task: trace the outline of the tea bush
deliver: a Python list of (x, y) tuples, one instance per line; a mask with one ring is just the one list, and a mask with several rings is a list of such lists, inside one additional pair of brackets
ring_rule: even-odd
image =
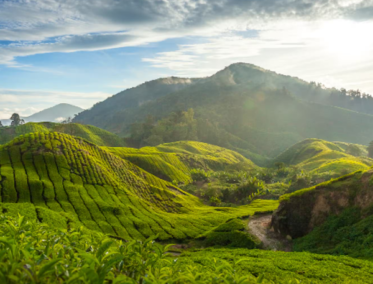
[(52, 284), (57, 283), (84, 284), (164, 284), (169, 283), (177, 284), (238, 283), (243, 284), (260, 283), (372, 283), (373, 263), (344, 257), (321, 256), (305, 253), (287, 253), (239, 249), (215, 249), (184, 253), (180, 256), (173, 256), (167, 253), (168, 246), (162, 246), (149, 239), (145, 241), (135, 241), (128, 242), (118, 239), (109, 238), (103, 234), (88, 232), (80, 229), (62, 230), (53, 229), (37, 222), (31, 222), (22, 217), (14, 219), (0, 215), (0, 282), (6, 284)]

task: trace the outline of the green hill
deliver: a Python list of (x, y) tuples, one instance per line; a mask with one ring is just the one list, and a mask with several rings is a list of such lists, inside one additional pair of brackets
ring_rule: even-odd
[[(292, 145), (309, 137), (313, 137), (330, 141), (341, 141), (366, 145), (373, 139), (373, 116), (360, 113), (337, 107), (310, 102), (308, 94), (312, 93), (312, 85), (299, 79), (280, 75), (249, 64), (240, 64), (232, 65), (210, 77), (197, 80), (191, 80), (181, 85), (174, 80), (166, 83), (162, 80), (153, 81), (123, 92), (98, 104), (91, 109), (83, 112), (76, 117), (75, 121), (98, 126), (123, 136), (133, 135), (131, 125), (141, 122), (146, 124), (148, 116), (153, 116), (156, 121), (139, 127), (145, 134), (138, 137), (142, 146), (151, 139), (152, 145), (181, 140), (196, 140), (216, 145), (237, 151), (260, 165), (264, 165), (267, 157), (275, 157)], [(193, 130), (194, 139), (188, 138), (179, 139), (186, 123), (178, 120), (170, 132), (170, 123), (176, 119), (174, 115), (192, 108), (194, 112), (194, 121), (189, 121), (189, 130)], [(168, 117), (167, 123), (162, 122), (161, 126), (152, 130), (153, 125)], [(152, 97), (150, 85), (155, 89), (163, 89)], [(139, 94), (145, 100), (134, 100), (135, 94)], [(321, 90), (320, 94), (326, 95), (329, 90)]]
[(148, 172), (152, 173), (158, 177), (172, 182), (175, 181), (178, 183), (189, 183), (191, 179), (190, 169), (200, 169), (217, 171), (232, 170), (250, 170), (257, 167), (255, 164), (238, 153), (230, 150), (200, 142), (188, 141), (181, 141), (177, 142), (164, 144), (154, 147), (146, 147), (139, 149), (114, 147), (105, 149), (116, 155), (133, 163)]
[(0, 145), (5, 144), (9, 142), (15, 138), (27, 134), (37, 132), (42, 133), (55, 132), (64, 133), (82, 138), (99, 146), (109, 146), (116, 147), (125, 146), (125, 142), (119, 137), (109, 132), (93, 126), (89, 125), (83, 125), (74, 123), (64, 124), (54, 123), (48, 122), (34, 123), (30, 122), (16, 127), (6, 127), (0, 128)]
[(344, 174), (360, 170), (366, 170), (373, 165), (373, 159), (363, 156), (356, 157), (348, 153), (348, 149), (355, 148), (361, 149), (361, 154), (365, 155), (366, 151), (363, 146), (359, 145), (337, 142), (334, 143), (318, 139), (307, 139), (294, 145), (275, 158), (273, 162), (274, 163), (282, 162), (288, 165), (294, 165), (311, 173), (323, 174), (328, 172), (333, 176), (340, 176)]
[(276, 229), (285, 235), (289, 235), (296, 239), (294, 243), (294, 249), (298, 251), (309, 251), (317, 253), (323, 253), (345, 255), (350, 255), (356, 257), (373, 259), (372, 241), (373, 203), (373, 192), (371, 187), (373, 179), (373, 169), (366, 171), (359, 171), (313, 187), (297, 191), (291, 194), (285, 195), (280, 198), (281, 203), (278, 209), (273, 216), (272, 223)]
[(3, 213), (21, 214), (60, 227), (78, 227), (83, 226), (91, 230), (119, 236), (125, 239), (143, 239), (157, 235), (160, 240), (194, 238), (232, 218), (251, 215), (256, 211), (273, 210), (277, 205), (277, 201), (259, 201), (250, 205), (237, 208), (216, 208), (205, 206), (195, 197), (179, 189), (172, 184), (144, 171), (135, 165), (114, 155), (80, 138), (55, 132), (31, 133), (17, 138), (0, 148), (1, 201), (0, 206)]

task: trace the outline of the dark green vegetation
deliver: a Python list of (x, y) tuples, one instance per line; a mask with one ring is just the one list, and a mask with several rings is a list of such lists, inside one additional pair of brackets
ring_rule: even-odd
[(74, 284), (87, 283), (99, 284), (104, 283), (173, 283), (178, 284), (187, 283), (300, 283), (356, 283), (372, 283), (373, 264), (371, 262), (344, 257), (323, 256), (306, 253), (286, 253), (239, 249), (215, 249), (184, 253), (179, 258), (166, 254), (167, 248), (162, 247), (149, 240), (143, 242), (135, 241), (127, 243), (106, 237), (100, 234), (92, 234), (79, 230), (73, 230), (65, 231), (49, 228), (39, 223), (29, 222), (23, 217), (13, 219), (1, 216), (0, 221), (0, 279), (1, 283), (17, 284), (28, 283), (70, 283)]
[[(131, 135), (131, 126), (136, 123), (135, 131), (132, 132), (134, 139), (140, 146), (172, 141), (185, 137), (235, 150), (262, 166), (266, 163), (268, 157), (274, 157), (292, 145), (309, 137), (313, 137), (331, 141), (342, 141), (351, 143), (368, 144), (373, 136), (373, 116), (342, 109), (336, 98), (350, 100), (350, 96), (332, 94), (336, 90), (324, 89), (295, 78), (280, 75), (249, 64), (234, 64), (210, 77), (196, 80), (172, 78), (156, 80), (122, 92), (84, 112), (77, 116), (75, 121), (94, 125), (124, 136)], [(194, 117), (182, 113), (194, 109)], [(146, 119), (150, 114), (154, 119)], [(354, 105), (355, 101), (345, 106)]]
[(0, 147), (1, 205), (3, 212), (19, 212), (29, 217), (62, 228), (83, 226), (91, 230), (118, 236), (125, 239), (143, 239), (157, 235), (159, 240), (173, 239), (178, 240), (192, 239), (232, 218), (248, 216), (257, 211), (271, 211), (279, 204), (275, 201), (259, 200), (249, 205), (236, 208), (216, 208), (205, 206), (195, 197), (181, 190), (171, 183), (156, 177), (133, 164), (114, 155), (80, 138), (55, 132), (46, 133), (33, 133), (19, 137)]
[(114, 147), (125, 146), (125, 142), (117, 136), (109, 132), (93, 126), (77, 124), (73, 123), (65, 124), (52, 123), (48, 122), (44, 122), (42, 123), (28, 123), (15, 127), (8, 127), (0, 128), (0, 145), (7, 143), (19, 136), (36, 132), (41, 133), (58, 132), (80, 137), (99, 146), (112, 146)]
[(372, 209), (373, 199), (373, 193), (371, 189), (372, 183), (373, 170), (369, 170), (364, 172), (360, 171), (339, 178), (328, 182), (323, 183), (311, 188), (299, 190), (291, 194), (282, 196), (280, 206), (273, 216), (273, 222), (275, 229), (286, 235), (290, 235), (295, 238), (300, 238), (295, 241), (294, 250), (303, 251), (303, 250), (320, 253), (326, 253), (348, 255), (365, 258), (373, 259), (372, 242), (373, 233), (372, 228), (373, 213)]
[(320, 226), (314, 229), (311, 233), (304, 237), (299, 239), (296, 239), (293, 247), (294, 251), (308, 251), (321, 254), (348, 255), (353, 257), (362, 258), (373, 260), (373, 217), (371, 209), (363, 210), (357, 207), (352, 207), (345, 210), (339, 215), (332, 215)]

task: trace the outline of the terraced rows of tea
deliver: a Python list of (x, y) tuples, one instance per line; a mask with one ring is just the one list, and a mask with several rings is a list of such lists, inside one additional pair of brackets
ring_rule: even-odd
[(105, 149), (118, 156), (135, 164), (141, 168), (163, 179), (173, 182), (188, 184), (191, 180), (190, 169), (199, 169), (212, 170), (216, 171), (230, 169), (252, 169), (257, 166), (245, 157), (238, 153), (224, 148), (200, 142), (190, 141), (180, 141), (177, 142), (162, 144), (156, 147), (144, 147), (140, 149), (121, 147), (107, 147)]
[(55, 132), (49, 133), (34, 133), (19, 137), (0, 148), (0, 172), (1, 206), (3, 213), (8, 212), (22, 213), (22, 210), (28, 210), (27, 216), (34, 215), (41, 221), (54, 225), (79, 226), (128, 239), (143, 239), (157, 234), (159, 240), (194, 238), (231, 218), (252, 214), (256, 211), (264, 211), (274, 209), (278, 203), (271, 201), (262, 201), (238, 208), (213, 208), (202, 205), (197, 198), (182, 191), (170, 183), (142, 170), (137, 166), (110, 153), (80, 138)]

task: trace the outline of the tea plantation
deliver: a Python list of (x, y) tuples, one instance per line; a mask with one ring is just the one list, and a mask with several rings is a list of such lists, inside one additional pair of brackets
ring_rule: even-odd
[(323, 256), (307, 253), (289, 253), (239, 249), (208, 249), (201, 251), (185, 253), (179, 256), (173, 256), (167, 253), (168, 247), (159, 246), (150, 239), (143, 242), (139, 241), (126, 242), (109, 238), (99, 233), (90, 234), (80, 230), (59, 230), (48, 227), (39, 223), (27, 221), (24, 217), (12, 218), (0, 216), (0, 279), (1, 283), (17, 284), (28, 283), (71, 283), (75, 284), (88, 283), (144, 283), (250, 283), (372, 283), (373, 263), (346, 257)]
[(261, 200), (249, 205), (236, 208), (216, 208), (205, 206), (195, 197), (181, 190), (170, 183), (144, 171), (135, 165), (112, 154), (80, 138), (54, 132), (55, 133), (36, 133), (16, 138), (10, 143), (0, 147), (1, 199), (0, 207), (3, 211), (15, 214), (19, 213), (62, 228), (83, 226), (88, 229), (120, 237), (127, 240), (134, 239), (142, 240), (157, 234), (159, 240), (175, 239), (181, 240), (194, 238), (232, 218), (252, 215), (256, 211), (271, 211), (277, 207), (278, 202)]

